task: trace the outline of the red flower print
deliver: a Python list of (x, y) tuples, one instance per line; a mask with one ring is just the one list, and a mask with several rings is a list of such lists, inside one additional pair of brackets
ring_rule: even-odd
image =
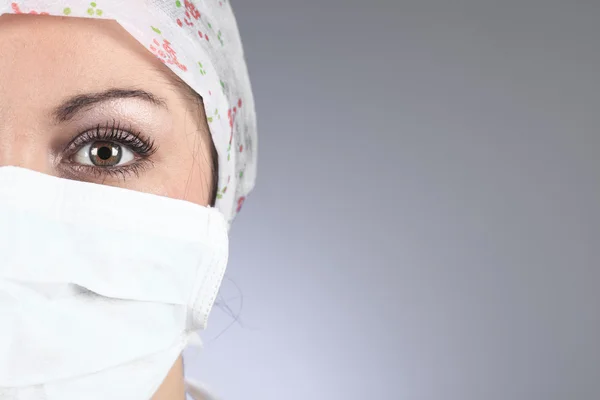
[(239, 213), (241, 210), (246, 198), (245, 197), (241, 197), (238, 199), (238, 203), (236, 212)]
[[(189, 26), (194, 26), (193, 20), (198, 20), (201, 18), (201, 14), (195, 6), (195, 5), (188, 0), (184, 0), (185, 10), (185, 18), (182, 20)], [(180, 19), (177, 19), (177, 22), (180, 27), (184, 26)], [(177, 0), (176, 6), (181, 8), (181, 2)]]
[(228, 116), (229, 124), (231, 129), (231, 133), (229, 143), (231, 145), (233, 138), (233, 131), (235, 119), (237, 113), (237, 109), (235, 106), (233, 109), (229, 109), (228, 112)]
[(241, 108), (242, 106), (242, 99), (239, 99), (238, 102), (238, 108)]
[(204, 34), (200, 31), (198, 31), (198, 34), (200, 38), (203, 38), (207, 40), (208, 42), (209, 40), (209, 39), (208, 35)]
[(167, 40), (163, 38), (162, 49), (160, 48), (161, 44), (156, 38), (153, 42), (149, 47), (152, 53), (156, 55), (163, 63), (171, 65), (175, 65), (183, 71), (187, 71), (187, 67), (179, 62), (175, 50), (171, 47), (171, 43)]
[(230, 127), (233, 128), (234, 122), (234, 120), (235, 114), (231, 112), (233, 111), (230, 109), (228, 111), (228, 118)]
[[(15, 2), (14, 1), (11, 5), (11, 7), (14, 13), (17, 14), (25, 14), (25, 13), (21, 11), (19, 5)], [(32, 10), (27, 14), (38, 15), (49, 15), (49, 13), (47, 12), (42, 12), (38, 13), (37, 11)]]
[(192, 15), (190, 16), (196, 20), (200, 19), (201, 15), (201, 14), (197, 9), (194, 4), (187, 0), (184, 1), (184, 2), (186, 9), (186, 16), (190, 17), (189, 16), (190, 13)]

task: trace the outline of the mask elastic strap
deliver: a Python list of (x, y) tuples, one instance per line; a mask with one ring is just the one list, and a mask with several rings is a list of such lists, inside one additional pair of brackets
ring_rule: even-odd
[(194, 400), (221, 400), (215, 396), (206, 388), (206, 386), (194, 380), (185, 377), (185, 381), (186, 393)]

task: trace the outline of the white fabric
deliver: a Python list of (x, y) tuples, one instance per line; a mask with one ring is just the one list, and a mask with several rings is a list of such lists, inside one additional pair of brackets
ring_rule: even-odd
[(204, 328), (225, 271), (228, 254), (227, 220), (217, 210), (182, 201), (124, 189), (62, 179), (16, 167), (0, 167), (0, 400), (148, 400), (157, 389), (196, 330)]

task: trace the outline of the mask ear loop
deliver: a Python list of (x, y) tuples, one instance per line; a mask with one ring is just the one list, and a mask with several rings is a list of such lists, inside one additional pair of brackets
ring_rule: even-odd
[[(193, 379), (184, 376), (184, 382), (187, 395), (193, 400), (221, 400), (213, 394), (211, 392), (205, 385)], [(199, 353), (201, 352), (204, 346), (201, 338), (198, 331), (189, 332), (187, 348)]]
[(204, 346), (201, 338), (198, 332), (191, 332), (189, 338), (188, 343), (188, 347), (193, 348), (198, 351), (202, 350)]
[(185, 381), (186, 393), (194, 400), (220, 400), (218, 397), (214, 396), (208, 388), (204, 385), (195, 380), (186, 378)]
[(189, 332), (187, 335), (187, 341), (186, 346), (183, 350), (188, 350), (194, 352), (194, 356), (198, 357), (202, 351), (204, 347), (203, 341), (202, 340), (198, 332), (196, 331), (194, 332)]

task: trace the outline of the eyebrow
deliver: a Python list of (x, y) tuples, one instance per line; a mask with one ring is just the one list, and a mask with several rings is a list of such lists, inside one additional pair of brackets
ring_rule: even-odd
[(74, 117), (77, 113), (93, 105), (104, 102), (117, 99), (140, 99), (155, 105), (167, 109), (167, 104), (165, 100), (151, 93), (144, 90), (114, 89), (110, 89), (105, 91), (96, 93), (88, 93), (74, 96), (69, 98), (54, 109), (52, 114), (58, 123), (63, 123), (68, 121)]

